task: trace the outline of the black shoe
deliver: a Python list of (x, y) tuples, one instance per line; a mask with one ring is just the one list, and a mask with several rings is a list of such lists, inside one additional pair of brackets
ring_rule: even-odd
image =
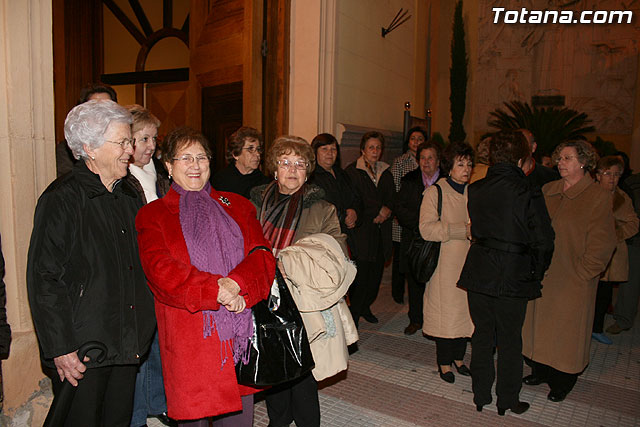
[(371, 313), (366, 314), (362, 315), (362, 319), (363, 318), (368, 322), (373, 324), (377, 324), (379, 321), (377, 317)]
[(174, 419), (169, 418), (166, 412), (163, 413), (155, 416), (155, 418), (159, 420), (163, 425), (171, 427), (177, 427), (178, 425), (177, 421), (173, 420)]
[(460, 365), (462, 366), (457, 366), (454, 361), (454, 363), (453, 364), (460, 375), (467, 376), (471, 376), (471, 372), (469, 368), (464, 364)]
[(547, 378), (539, 377), (533, 374), (527, 376), (525, 376), (522, 381), (524, 384), (533, 386), (542, 384), (543, 383), (547, 383), (548, 379)]
[(476, 405), (476, 409), (478, 412), (482, 412), (483, 408), (483, 405)]
[(565, 391), (551, 390), (548, 395), (547, 399), (553, 402), (559, 402), (564, 401), (569, 392)]
[(348, 354), (351, 355), (355, 353), (359, 350), (358, 343), (356, 342), (347, 347), (348, 351)]
[(402, 304), (401, 305), (404, 303), (404, 299), (403, 296), (400, 296), (392, 295), (393, 300), (398, 304)]
[(451, 371), (444, 373), (443, 374), (442, 370), (440, 366), (438, 366), (438, 371), (441, 379), (448, 383), (454, 383), (455, 381), (455, 377), (452, 371)]
[(422, 328), (423, 327), (419, 324), (415, 323), (410, 323), (404, 330), (404, 334), (407, 335), (412, 335)]
[(515, 405), (513, 405), (509, 408), (502, 408), (498, 407), (498, 413), (500, 416), (504, 416), (507, 409), (508, 410), (512, 410), (510, 411), (516, 414), (521, 414), (525, 412), (529, 409), (530, 405), (529, 403), (525, 402), (518, 401)]

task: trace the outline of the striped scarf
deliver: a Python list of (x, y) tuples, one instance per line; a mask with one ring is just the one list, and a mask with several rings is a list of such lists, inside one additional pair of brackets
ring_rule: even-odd
[(307, 185), (304, 183), (298, 191), (291, 195), (283, 195), (279, 193), (277, 183), (275, 181), (268, 185), (264, 192), (259, 219), (263, 229), (264, 236), (272, 245), (275, 258), (277, 257), (280, 251), (291, 244), (301, 215), (303, 204), (303, 195)]

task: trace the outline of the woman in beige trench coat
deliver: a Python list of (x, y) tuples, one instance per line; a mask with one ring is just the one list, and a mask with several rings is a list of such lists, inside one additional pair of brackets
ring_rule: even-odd
[(599, 276), (605, 269), (616, 245), (616, 239), (612, 209), (611, 195), (595, 182), (587, 172), (596, 166), (596, 153), (589, 143), (582, 141), (573, 141), (560, 144), (552, 155), (562, 179), (545, 184), (543, 192), (556, 236), (554, 253), (550, 266), (543, 282), (542, 297), (529, 302), (522, 334), (523, 342), (523, 353), (533, 372), (522, 380), (526, 385), (537, 385), (547, 381), (550, 387), (549, 400), (556, 402), (562, 401), (572, 389), (579, 375), (588, 365), (597, 284)]
[(470, 245), (468, 238), (470, 234), (469, 217), (467, 211), (467, 186), (473, 164), (473, 150), (468, 144), (458, 143), (451, 143), (443, 152), (441, 168), (445, 177), (437, 182), (442, 191), (442, 207), (440, 220), (437, 213), (438, 195), (436, 185), (432, 185), (425, 191), (420, 210), (419, 228), (421, 235), (425, 240), (442, 242), (437, 267), (426, 286), (423, 309), (423, 333), (435, 338), (438, 368), (441, 379), (452, 384), (456, 380), (451, 368), (452, 363), (459, 374), (467, 376), (471, 373), (463, 361), (466, 348), (466, 342), (473, 332), (473, 326), (469, 312), (466, 291), (456, 286)]
[(616, 248), (605, 272), (601, 274), (596, 296), (594, 321), (593, 325), (592, 338), (600, 342), (608, 345), (612, 344), (612, 340), (603, 333), (604, 318), (608, 307), (612, 300), (613, 285), (617, 283), (626, 282), (628, 278), (629, 266), (627, 245), (625, 240), (633, 236), (638, 232), (639, 220), (629, 196), (617, 186), (624, 169), (624, 164), (622, 158), (618, 156), (607, 156), (600, 159), (597, 165), (596, 180), (604, 189), (612, 194), (613, 212), (615, 223), (617, 242)]

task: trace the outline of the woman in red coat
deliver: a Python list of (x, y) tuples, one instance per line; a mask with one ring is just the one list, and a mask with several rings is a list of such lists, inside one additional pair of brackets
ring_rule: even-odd
[(216, 192), (209, 184), (209, 170), (210, 153), (205, 137), (189, 128), (179, 128), (167, 134), (162, 155), (166, 166), (174, 181), (166, 196), (143, 207), (136, 218), (141, 261), (154, 295), (169, 417), (179, 420), (196, 420), (180, 424), (209, 426), (209, 417), (242, 411), (233, 415), (214, 418), (214, 425), (252, 426), (253, 417), (253, 389), (237, 384), (234, 364), (248, 359), (253, 327), (250, 306), (267, 297), (275, 272), (275, 261), (270, 251), (257, 250), (249, 254), (256, 246), (269, 246), (256, 219), (256, 211), (249, 201), (232, 193)]

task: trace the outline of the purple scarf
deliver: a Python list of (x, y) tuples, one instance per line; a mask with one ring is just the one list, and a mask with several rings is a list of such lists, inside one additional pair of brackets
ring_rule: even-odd
[[(180, 195), (179, 206), (179, 216), (181, 227), (192, 265), (202, 271), (226, 277), (231, 270), (244, 259), (244, 239), (239, 226), (229, 215), (221, 205), (210, 196), (211, 188), (209, 182), (201, 191), (186, 191), (175, 182), (170, 186)], [(217, 331), (221, 346), (221, 369), (226, 362), (229, 348), (233, 350), (234, 365), (241, 360), (246, 364), (249, 358), (250, 350), (249, 342), (253, 335), (253, 326), (251, 310), (245, 309), (241, 314), (229, 312), (223, 305), (217, 310), (203, 310), (203, 335), (205, 339)], [(217, 283), (211, 285), (217, 287)]]

